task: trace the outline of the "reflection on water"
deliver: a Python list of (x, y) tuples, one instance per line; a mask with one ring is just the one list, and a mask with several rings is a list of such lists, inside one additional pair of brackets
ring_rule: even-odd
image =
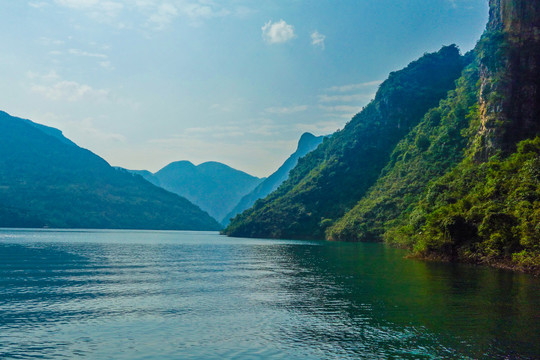
[(429, 263), (403, 259), (403, 252), (377, 244), (355, 244), (239, 239), (226, 238), (213, 233), (182, 232), (78, 231), (43, 231), (1, 230), (0, 235), (0, 358), (177, 359), (383, 359), (387, 358), (406, 359), (535, 359), (540, 358), (540, 280), (529, 276), (504, 271), (460, 265)]

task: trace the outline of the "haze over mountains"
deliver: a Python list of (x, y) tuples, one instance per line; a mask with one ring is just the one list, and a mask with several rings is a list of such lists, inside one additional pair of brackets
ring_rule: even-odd
[(154, 174), (144, 170), (138, 171), (111, 167), (106, 161), (89, 151), (81, 148), (64, 136), (60, 130), (11, 116), (4, 112), (0, 112), (0, 202), (0, 226), (9, 227), (96, 228), (217, 230), (221, 227), (211, 217), (222, 221), (242, 207), (247, 208), (259, 198), (264, 197), (280, 185), (300, 158), (321, 143), (323, 138), (307, 133), (302, 135), (296, 152), (273, 174), (267, 179), (261, 179), (217, 162), (207, 162), (196, 166), (188, 161), (173, 162)]
[(188, 161), (179, 161), (169, 164), (154, 174), (146, 170), (127, 170), (133, 173), (137, 174), (154, 184), (186, 198), (207, 212), (224, 225), (228, 225), (230, 218), (250, 207), (259, 199), (263, 198), (279, 187), (288, 177), (290, 171), (297, 163), (299, 159), (317, 147), (322, 141), (325, 136), (315, 136), (310, 133), (304, 133), (299, 140), (296, 151), (271, 175), (267, 178), (258, 178), (218, 162), (206, 162), (196, 166)]
[(275, 190), (288, 178), (290, 170), (294, 168), (298, 162), (299, 159), (315, 149), (323, 140), (324, 136), (315, 136), (310, 133), (304, 133), (299, 140), (296, 151), (271, 175), (263, 181), (254, 189), (248, 194), (243, 197), (234, 208), (222, 219), (221, 223), (226, 226), (233, 217), (251, 207), (258, 199), (262, 199)]
[(4, 112), (0, 112), (0, 227), (100, 228), (142, 229), (211, 230), (218, 230), (221, 226), (207, 214), (184, 198), (153, 185), (141, 178), (127, 172), (113, 168), (103, 159), (87, 150), (79, 147), (63, 136), (59, 130), (34, 123), (28, 120), (13, 117)]
[(232, 168), (224, 164), (216, 162), (206, 162), (196, 166), (188, 161), (178, 161), (169, 164), (154, 174), (147, 171), (130, 170), (131, 172), (139, 174), (152, 183), (163, 188), (186, 198), (198, 206), (220, 222), (240, 200), (244, 196), (264, 180)]

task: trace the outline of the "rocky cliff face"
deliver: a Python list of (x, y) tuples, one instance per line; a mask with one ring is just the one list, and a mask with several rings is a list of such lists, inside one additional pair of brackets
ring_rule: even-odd
[(479, 44), (481, 84), (480, 105), (481, 116), (480, 145), (477, 151), (477, 160), (484, 161), (499, 150), (507, 153), (515, 151), (515, 144), (520, 141), (540, 132), (540, 0), (490, 0), (490, 18), (486, 32)]

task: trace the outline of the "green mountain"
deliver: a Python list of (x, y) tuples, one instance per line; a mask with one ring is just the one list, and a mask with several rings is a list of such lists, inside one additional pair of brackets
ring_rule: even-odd
[(290, 172), (296, 165), (299, 159), (315, 149), (323, 140), (324, 136), (314, 136), (313, 134), (305, 132), (300, 139), (296, 151), (271, 175), (263, 181), (253, 190), (242, 198), (232, 211), (231, 211), (223, 218), (222, 223), (225, 227), (229, 223), (230, 219), (252, 206), (257, 200), (265, 197), (278, 188), (288, 177)]
[[(389, 158), (374, 161), (383, 165), (369, 188), (340, 216), (322, 220), (319, 225), (302, 218), (306, 233), (318, 234), (324, 222), (329, 224), (325, 233), (327, 239), (347, 241), (385, 241), (409, 249), (419, 257), (479, 263), (540, 273), (540, 2), (524, 0), (490, 0), (490, 18), (487, 29), (474, 50), (463, 57), (464, 68), (454, 87), (439, 104), (426, 111), (392, 148)], [(301, 175), (285, 194), (273, 193), (259, 206), (247, 211), (226, 229), (225, 233), (264, 236), (282, 236), (288, 228), (281, 216), (288, 215), (291, 202), (285, 201), (305, 192), (303, 184), (309, 184), (314, 174), (326, 170), (328, 157), (322, 161), (302, 170)], [(363, 176), (338, 174), (337, 181), (328, 175), (326, 188), (336, 187), (344, 194), (353, 193), (341, 177), (349, 178), (349, 185), (365, 188), (364, 184), (372, 175), (365, 166)], [(322, 214), (313, 205), (326, 200), (316, 191), (317, 196), (309, 201), (311, 214)], [(263, 217), (277, 218), (278, 229), (268, 230)], [(360, 135), (349, 129), (354, 120), (342, 131), (359, 139)], [(300, 214), (307, 209), (305, 202), (299, 201), (296, 209)], [(335, 206), (351, 203), (334, 196)], [(322, 188), (320, 180), (310, 183), (315, 188)], [(301, 164), (290, 173), (300, 173)], [(364, 155), (356, 150), (350, 157)], [(345, 156), (333, 159), (343, 163)], [(340, 143), (344, 147), (351, 143), (345, 140)], [(407, 111), (402, 107), (394, 111)], [(406, 86), (402, 82), (395, 87)]]
[(141, 229), (216, 230), (221, 226), (207, 214), (184, 198), (166, 191), (151, 184), (140, 177), (112, 167), (104, 160), (86, 149), (82, 149), (64, 137), (60, 131), (0, 112), (0, 227), (102, 228)]
[(257, 202), (254, 207), (235, 217), (225, 231), (227, 235), (238, 236), (307, 239), (324, 238), (326, 228), (352, 208), (377, 179), (382, 168), (386, 165), (395, 146), (422, 118), (427, 111), (438, 104), (454, 86), (455, 80), (459, 77), (465, 63), (456, 46), (446, 46), (436, 53), (425, 55), (402, 70), (391, 74), (381, 85), (373, 101), (351, 120), (343, 130), (337, 132), (322, 143), (317, 149), (301, 159), (281, 187), (263, 200)]
[(156, 185), (188, 199), (216, 219), (220, 220), (224, 218), (244, 196), (250, 192), (264, 180), (235, 169), (218, 162), (206, 162), (196, 166), (188, 161), (180, 161), (169, 164), (154, 174), (145, 170), (139, 171), (130, 170)]

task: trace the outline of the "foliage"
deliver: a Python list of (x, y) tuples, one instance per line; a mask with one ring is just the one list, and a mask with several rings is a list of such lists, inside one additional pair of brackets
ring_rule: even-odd
[(452, 171), (432, 184), (419, 206), (423, 219), (419, 226), (410, 221), (408, 225), (397, 230), (390, 239), (394, 241), (405, 241), (413, 244), (414, 253), (424, 256), (438, 255), (453, 260), (493, 263), (509, 261), (518, 266), (530, 270), (538, 269), (540, 265), (540, 137), (519, 143), (517, 152), (506, 158), (495, 156), (485, 163), (479, 164), (467, 159)]
[(478, 114), (477, 98), (478, 88), (478, 64), (474, 62), (464, 70), (461, 78), (456, 82), (457, 86), (455, 90), (449, 92), (447, 98), (441, 101), (438, 107), (429, 110), (422, 121), (397, 145), (376, 183), (350, 212), (344, 215), (334, 226), (327, 230), (327, 238), (332, 240), (351, 241), (381, 241), (385, 231), (399, 223), (411, 213), (429, 181), (442, 175), (462, 160), (468, 141), (464, 134), (473, 120), (477, 124)]

